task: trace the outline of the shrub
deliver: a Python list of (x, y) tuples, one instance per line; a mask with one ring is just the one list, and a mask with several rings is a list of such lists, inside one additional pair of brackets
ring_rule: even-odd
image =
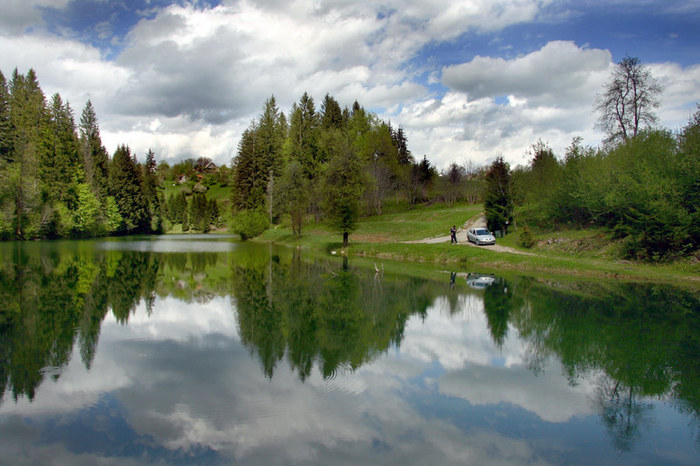
[(243, 241), (261, 235), (269, 226), (269, 220), (266, 212), (262, 209), (257, 209), (255, 210), (243, 210), (234, 214), (231, 227), (232, 231), (240, 236)]
[(521, 231), (519, 235), (517, 240), (517, 244), (521, 246), (526, 248), (530, 248), (534, 246), (535, 241), (530, 231), (529, 227), (524, 226)]

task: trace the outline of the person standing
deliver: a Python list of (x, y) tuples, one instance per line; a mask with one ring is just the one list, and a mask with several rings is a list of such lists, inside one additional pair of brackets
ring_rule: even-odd
[(450, 230), (451, 242), (451, 244), (457, 244), (457, 239), (456, 234), (457, 232), (456, 227), (457, 226), (453, 225)]

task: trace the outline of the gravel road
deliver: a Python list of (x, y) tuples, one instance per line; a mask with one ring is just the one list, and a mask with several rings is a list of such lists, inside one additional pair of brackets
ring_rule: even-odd
[[(457, 235), (458, 245), (466, 245), (474, 247), (481, 247), (490, 249), (499, 252), (504, 252), (527, 255), (534, 255), (534, 254), (517, 250), (510, 247), (499, 245), (497, 239), (495, 245), (477, 246), (467, 240), (467, 230), (472, 229), (470, 228), (486, 227), (486, 220), (484, 214), (479, 214), (469, 219), (465, 224), (458, 228)], [(450, 242), (450, 238), (449, 231), (450, 225), (446, 225), (447, 234), (444, 236), (422, 239), (423, 240), (407, 241), (403, 243), (418, 244), (429, 244)]]

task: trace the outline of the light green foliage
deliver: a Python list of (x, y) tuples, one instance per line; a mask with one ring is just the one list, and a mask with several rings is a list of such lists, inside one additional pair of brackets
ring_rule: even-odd
[(238, 212), (233, 216), (231, 228), (232, 231), (240, 236), (243, 241), (261, 235), (269, 226), (269, 219), (267, 214), (264, 209), (261, 208), (256, 210), (243, 210)]
[(295, 160), (288, 164), (282, 176), (276, 186), (276, 198), (279, 204), (279, 209), (283, 212), (290, 215), (292, 232), (297, 236), (301, 236), (304, 215), (309, 203), (309, 182), (305, 176), (301, 164)]
[(97, 233), (98, 225), (97, 221), (100, 203), (87, 183), (82, 183), (78, 185), (78, 204), (75, 216), (75, 228), (80, 234), (92, 236)]
[(113, 196), (107, 196), (104, 200), (104, 204), (103, 225), (105, 233), (109, 234), (117, 231), (123, 220), (119, 212), (117, 202)]
[[(625, 238), (625, 255), (630, 258), (655, 261), (671, 259), (692, 253), (700, 243), (697, 211), (700, 165), (696, 142), (697, 120), (692, 120), (678, 137), (665, 130), (644, 130), (608, 151), (597, 151), (582, 147), (579, 139), (575, 139), (567, 151), (564, 163), (557, 168), (552, 164), (553, 173), (557, 174), (549, 193), (543, 193), (541, 186), (530, 182), (519, 184), (525, 191), (525, 208), (522, 212), (528, 220), (547, 226), (570, 223), (576, 225), (600, 225), (612, 229), (618, 238)], [(534, 165), (522, 176), (522, 180), (533, 180), (537, 175)]]
[(54, 94), (47, 105), (34, 71), (30, 69), (25, 76), (14, 70), (9, 87), (0, 72), (0, 215), (0, 238), (27, 239), (53, 237), (83, 237), (107, 234), (115, 230), (108, 223), (121, 216), (108, 215), (107, 196), (107, 154), (101, 143), (94, 109), (88, 100), (77, 129), (73, 114), (69, 103), (64, 101), (58, 93)]
[(358, 156), (347, 146), (338, 148), (338, 153), (330, 162), (325, 173), (324, 184), (326, 196), (324, 210), (332, 227), (343, 235), (343, 245), (347, 247), (349, 234), (355, 229), (359, 214), (359, 203), (367, 185), (367, 180), (362, 169), (362, 164)]
[(542, 226), (550, 224), (552, 219), (561, 208), (560, 197), (564, 175), (564, 170), (546, 142), (539, 140), (530, 147), (526, 155), (531, 159), (528, 167), (514, 170), (512, 174), (512, 192), (514, 201), (526, 206), (528, 218)]

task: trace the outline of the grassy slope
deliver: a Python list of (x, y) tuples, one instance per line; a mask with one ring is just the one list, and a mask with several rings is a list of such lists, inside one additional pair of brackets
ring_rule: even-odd
[[(208, 199), (215, 199), (219, 204), (219, 211), (224, 214), (225, 223), (227, 223), (226, 215), (230, 210), (231, 187), (223, 187), (218, 184), (211, 184), (205, 194)], [(170, 198), (171, 195), (177, 194), (183, 191), (190, 193), (194, 184), (193, 182), (190, 182), (180, 185), (172, 181), (164, 181), (164, 195), (166, 200)], [(177, 224), (167, 231), (167, 233), (182, 233), (181, 225)], [(190, 195), (188, 195), (188, 200), (190, 199)], [(221, 232), (218, 229), (216, 232)]]
[[(481, 206), (463, 205), (447, 208), (443, 205), (421, 206), (409, 211), (393, 212), (361, 219), (356, 230), (350, 237), (351, 243), (344, 253), (348, 255), (407, 261), (440, 263), (459, 269), (474, 271), (508, 271), (547, 276), (553, 275), (575, 277), (632, 279), (678, 283), (692, 287), (700, 287), (700, 266), (695, 262), (681, 261), (670, 264), (644, 264), (616, 259), (619, 246), (602, 230), (574, 230), (551, 233), (533, 232), (539, 244), (530, 250), (517, 247), (515, 243), (517, 234), (513, 234), (498, 240), (499, 244), (535, 254), (529, 255), (497, 252), (488, 247), (452, 246), (448, 243), (430, 244), (406, 244), (401, 241), (417, 240), (438, 236), (447, 236), (450, 224), (463, 225), (467, 220), (481, 212)], [(341, 250), (341, 236), (322, 225), (307, 224), (303, 230), (301, 239), (294, 237), (289, 229), (281, 227), (265, 232), (257, 241), (280, 243), (321, 250)]]

